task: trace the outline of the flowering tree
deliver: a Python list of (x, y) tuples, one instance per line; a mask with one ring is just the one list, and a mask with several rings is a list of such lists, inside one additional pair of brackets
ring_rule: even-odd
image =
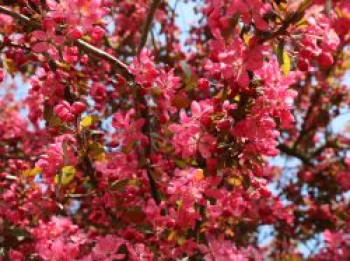
[[(349, 88), (344, 84), (344, 76), (349, 66), (350, 4), (349, 0), (274, 0), (209, 0), (187, 3), (199, 19), (186, 34), (176, 21), (181, 14), (177, 8), (178, 1), (113, 0), (0, 0), (0, 260), (200, 260), (213, 261), (240, 260), (303, 260), (297, 246), (320, 239), (307, 255), (310, 260), (350, 260), (350, 201), (346, 194), (350, 189), (350, 134), (332, 131), (333, 119), (348, 111), (350, 102)], [(265, 224), (273, 228), (269, 242), (262, 245), (258, 239)], [(273, 163), (275, 158), (297, 163), (292, 167)], [(24, 98), (18, 99), (18, 91), (25, 92)]]

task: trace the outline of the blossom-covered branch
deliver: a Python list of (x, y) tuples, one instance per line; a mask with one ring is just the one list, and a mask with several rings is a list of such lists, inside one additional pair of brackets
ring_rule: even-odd
[[(302, 0), (293, 1), (255, 0), (204, 0), (181, 3), (186, 12), (159, 0), (112, 1), (108, 0), (29, 0), (25, 1), (0, 1), (0, 260), (57, 260), (64, 261), (121, 260), (140, 261), (163, 260), (240, 260), (301, 260), (303, 255), (307, 260), (349, 260), (350, 202), (347, 196), (350, 189), (349, 129), (345, 123), (350, 107), (349, 88), (344, 80), (349, 69), (350, 15), (350, 1)], [(316, 247), (308, 252), (299, 250), (301, 244), (308, 245), (309, 241)], [(181, 16), (189, 15), (196, 21), (184, 26)]]
[[(132, 77), (127, 68), (127, 65), (113, 56), (107, 53), (102, 50), (97, 48), (81, 39), (76, 39), (78, 40), (75, 40), (76, 45), (86, 52), (96, 56), (96, 57), (104, 59), (111, 63), (124, 75), (129, 78)], [(4, 6), (0, 6), (0, 13), (2, 13), (10, 16), (21, 21), (24, 25), (28, 25), (31, 26), (36, 29), (41, 29), (41, 25), (38, 23), (33, 21), (29, 18), (23, 14), (19, 14)]]

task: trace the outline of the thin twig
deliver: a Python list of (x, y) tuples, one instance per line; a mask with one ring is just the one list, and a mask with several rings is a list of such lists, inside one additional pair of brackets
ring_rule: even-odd
[(121, 73), (129, 79), (129, 80), (133, 78), (133, 76), (128, 70), (128, 66), (124, 63), (115, 57), (96, 47), (80, 39), (79, 39), (75, 41), (75, 44), (83, 50), (87, 52), (92, 54), (97, 57), (105, 60), (109, 62), (115, 66)]
[(332, 0), (326, 0), (325, 5), (325, 11), (327, 16), (329, 17), (331, 13), (332, 9)]
[[(68, 152), (67, 144), (67, 140), (64, 140), (62, 143), (62, 149), (63, 155), (64, 165), (67, 166), (69, 165)], [(56, 197), (59, 198), (61, 197), (60, 193), (62, 185), (62, 181), (63, 171), (61, 170), (58, 175), (58, 181), (55, 188)]]
[[(74, 43), (84, 51), (109, 62), (115, 66), (121, 73), (129, 79), (133, 78), (132, 74), (128, 71), (128, 66), (118, 59), (104, 51), (84, 41), (84, 40), (79, 39), (74, 41)], [(8, 8), (1, 5), (0, 6), (0, 13), (2, 13), (10, 16), (14, 18), (19, 20), (26, 25), (32, 26), (33, 28), (38, 29), (42, 29), (42, 26), (38, 23), (34, 21), (33, 21), (28, 17), (22, 14), (20, 14)]]
[[(157, 184), (152, 174), (153, 167), (149, 159), (152, 152), (152, 129), (151, 116), (147, 102), (146, 96), (141, 96), (137, 95), (137, 90), (135, 87), (134, 91), (134, 95), (135, 107), (138, 112), (140, 117), (144, 118), (146, 121), (142, 129), (143, 134), (148, 138), (149, 145), (142, 148), (139, 146), (136, 152), (138, 156), (140, 163), (141, 167), (145, 167), (152, 197), (158, 206), (161, 202), (161, 196), (157, 186)], [(145, 108), (140, 109), (141, 105)], [(137, 85), (139, 89), (142, 86)]]
[(0, 159), (5, 160), (13, 159), (22, 160), (34, 161), (38, 158), (34, 156), (20, 155), (0, 154)]
[(18, 20), (19, 20), (26, 25), (28, 25), (32, 26), (37, 29), (40, 29), (41, 27), (41, 25), (33, 21), (28, 17), (24, 15), (18, 13), (4, 6), (0, 5), (0, 13), (2, 13), (12, 17)]
[(147, 15), (146, 22), (142, 30), (142, 33), (139, 45), (138, 44), (137, 54), (139, 55), (142, 49), (145, 45), (147, 40), (148, 34), (149, 31), (152, 24), (153, 19), (156, 11), (161, 1), (162, 0), (152, 0), (149, 10)]
[(287, 155), (295, 157), (299, 159), (306, 165), (312, 165), (311, 160), (305, 155), (299, 151), (295, 148), (292, 148), (284, 144), (279, 144), (277, 147), (278, 149)]

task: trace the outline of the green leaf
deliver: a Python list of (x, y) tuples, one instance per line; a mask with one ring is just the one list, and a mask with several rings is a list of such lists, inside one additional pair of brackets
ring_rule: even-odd
[(18, 241), (23, 241), (23, 240), (31, 238), (31, 234), (27, 231), (21, 228), (15, 227), (11, 227), (11, 233), (16, 237)]
[(184, 61), (182, 61), (181, 63), (180, 61), (180, 66), (181, 66), (184, 72), (187, 79), (191, 78), (192, 75), (191, 70), (188, 64)]
[(184, 168), (186, 167), (186, 162), (180, 159), (175, 159), (175, 163), (178, 167), (183, 169)]

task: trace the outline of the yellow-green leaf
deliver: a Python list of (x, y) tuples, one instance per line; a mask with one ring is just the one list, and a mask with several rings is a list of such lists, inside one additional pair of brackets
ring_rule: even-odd
[(54, 180), (55, 184), (59, 184), (60, 183), (59, 178), (60, 180), (60, 175), (58, 174), (56, 174)]
[(22, 172), (22, 175), (26, 177), (31, 177), (36, 175), (40, 173), (41, 173), (42, 169), (39, 167), (34, 167), (33, 169), (29, 169)]
[(74, 179), (76, 172), (76, 170), (74, 166), (72, 166), (68, 165), (68, 166), (63, 167), (61, 173), (61, 181), (59, 175), (56, 175), (55, 179), (55, 183), (58, 184), (67, 185)]
[(82, 38), (84, 41), (89, 42), (90, 42), (92, 38), (88, 35), (84, 35)]
[(291, 67), (291, 61), (289, 56), (287, 52), (285, 50), (283, 53), (283, 62), (282, 67), (283, 73), (287, 76), (289, 74)]
[(180, 65), (182, 68), (185, 74), (185, 75), (187, 78), (191, 78), (192, 73), (190, 67), (186, 62), (182, 61), (180, 64)]
[(94, 122), (94, 117), (90, 115), (86, 116), (81, 120), (80, 125), (81, 128), (87, 128), (91, 126)]
[(228, 183), (233, 186), (240, 186), (242, 184), (242, 180), (240, 178), (236, 177), (231, 177), (233, 178), (228, 179)]
[(241, 98), (240, 94), (237, 94), (234, 98), (234, 100), (235, 102), (239, 102)]
[(171, 241), (176, 238), (176, 231), (172, 230), (171, 230), (168, 236), (168, 241)]
[(243, 34), (243, 39), (246, 45), (249, 46), (250, 38), (251, 40), (252, 36), (248, 34)]
[(184, 244), (186, 239), (185, 236), (182, 235), (178, 237), (177, 242), (179, 246), (180, 246)]
[(175, 203), (177, 206), (179, 211), (182, 207), (182, 205), (183, 205), (181, 200), (177, 200)]
[(186, 162), (180, 159), (175, 159), (175, 164), (180, 168), (185, 168), (186, 166)]

